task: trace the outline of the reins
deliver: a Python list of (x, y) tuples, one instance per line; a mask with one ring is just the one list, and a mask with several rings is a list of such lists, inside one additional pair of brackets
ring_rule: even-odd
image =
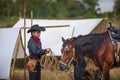
[(40, 63), (43, 68), (44, 69), (48, 69), (52, 68), (53, 69), (57, 69), (57, 65), (59, 62), (56, 56), (55, 57), (55, 53), (52, 51), (48, 54), (50, 55), (43, 55), (41, 58)]

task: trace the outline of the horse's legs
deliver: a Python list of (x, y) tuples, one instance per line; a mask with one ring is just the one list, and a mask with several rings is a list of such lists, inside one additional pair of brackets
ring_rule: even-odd
[(110, 80), (110, 76), (109, 71), (110, 73), (109, 69), (110, 71), (110, 65), (109, 65), (106, 63), (104, 63), (102, 71), (103, 73), (103, 80)]

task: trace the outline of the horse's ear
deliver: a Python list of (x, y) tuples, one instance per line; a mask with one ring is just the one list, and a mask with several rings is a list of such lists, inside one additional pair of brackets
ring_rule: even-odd
[(74, 38), (71, 38), (70, 40), (73, 45), (74, 42)]
[(62, 42), (65, 42), (65, 40), (62, 36)]
[(74, 38), (72, 38), (69, 40), (73, 42), (74, 40)]

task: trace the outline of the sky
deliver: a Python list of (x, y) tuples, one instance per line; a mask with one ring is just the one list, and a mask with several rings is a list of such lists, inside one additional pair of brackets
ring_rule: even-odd
[(116, 0), (99, 0), (98, 4), (99, 2), (99, 5), (100, 9), (101, 7), (101, 11), (102, 13), (105, 12), (112, 11), (114, 6), (114, 1)]

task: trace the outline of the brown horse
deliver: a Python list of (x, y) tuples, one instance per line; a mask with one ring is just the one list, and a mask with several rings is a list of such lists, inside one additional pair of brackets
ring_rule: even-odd
[[(59, 67), (60, 67), (61, 70), (66, 70), (68, 66), (69, 66), (72, 61), (76, 62), (78, 64), (83, 63), (85, 59), (84, 58), (85, 56), (91, 58), (95, 64), (101, 71), (103, 75), (103, 80), (109, 80), (110, 78), (110, 73), (109, 75), (110, 69), (113, 65), (115, 62), (115, 56), (114, 52), (115, 53), (113, 45), (108, 31), (103, 33), (97, 34), (91, 34), (83, 36), (80, 35), (80, 36), (72, 38), (66, 40), (63, 38), (62, 37), (63, 45), (63, 46), (61, 50), (62, 54)], [(75, 79), (78, 80), (82, 80), (82, 78), (80, 79)]]

